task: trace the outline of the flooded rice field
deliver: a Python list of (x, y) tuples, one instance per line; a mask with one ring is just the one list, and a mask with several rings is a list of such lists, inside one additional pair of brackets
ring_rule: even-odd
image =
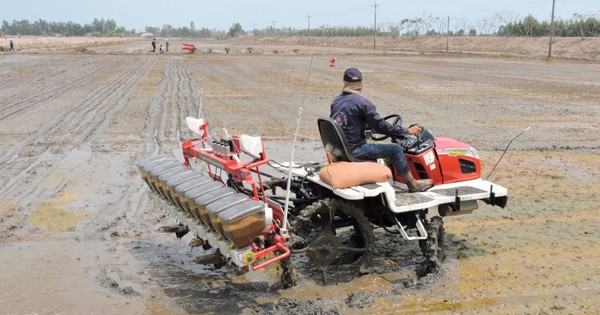
[[(600, 80), (600, 63), (471, 57), (376, 55), (339, 48), (296, 54), (274, 54), (220, 53), (215, 45), (213, 54), (140, 54), (146, 42), (119, 43), (119, 51), (91, 54), (66, 53), (0, 54), (0, 300), (5, 314), (83, 314), (106, 313), (141, 314), (394, 314), (448, 313), (553, 314), (597, 314), (600, 310), (600, 225), (598, 196), (600, 192)], [(299, 273), (298, 286), (284, 290), (279, 283), (280, 265), (249, 273), (228, 265), (218, 269), (192, 262), (204, 250), (190, 247), (191, 234), (180, 239), (158, 231), (161, 226), (175, 223), (164, 211), (171, 206), (149, 190), (139, 175), (135, 162), (152, 155), (168, 154), (181, 159), (179, 137), (193, 137), (184, 124), (186, 116), (197, 116), (199, 111), (209, 120), (213, 133), (253, 133), (263, 137), (268, 157), (278, 161), (288, 161), (298, 108), (304, 108), (295, 156), (297, 160), (325, 161), (325, 155), (318, 138), (317, 117), (328, 115), (330, 102), (341, 90), (342, 71), (353, 65), (363, 70), (365, 93), (383, 114), (401, 113), (406, 123), (420, 122), (437, 135), (459, 139), (479, 149), (486, 177), (511, 139), (527, 127), (532, 128), (514, 141), (489, 179), (510, 189), (506, 209), (481, 204), (472, 214), (444, 218), (446, 255), (442, 273), (420, 277), (416, 274), (422, 259), (418, 244), (375, 229), (376, 245), (369, 274), (358, 274), (350, 270), (317, 270), (302, 253), (292, 259)], [(330, 68), (329, 56), (336, 55), (337, 65)]]

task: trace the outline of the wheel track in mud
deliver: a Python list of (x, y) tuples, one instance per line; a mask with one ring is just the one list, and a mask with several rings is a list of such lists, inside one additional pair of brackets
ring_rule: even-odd
[[(74, 61), (71, 59), (66, 59), (59, 57), (50, 57), (46, 56), (40, 57), (31, 55), (26, 56), (27, 60), (22, 62), (27, 64), (28, 66), (24, 68), (17, 67), (12, 74), (6, 77), (0, 77), (3, 88), (19, 88), (23, 86), (31, 84), (32, 81), (37, 82), (48, 80), (65, 73), (74, 68)], [(77, 62), (86, 66), (92, 63), (86, 60), (77, 60)], [(91, 64), (90, 73), (94, 73), (97, 69)], [(22, 92), (21, 94), (29, 95), (31, 92)], [(0, 100), (0, 104), (4, 104), (5, 101)], [(76, 58), (80, 58), (82, 56), (76, 56)], [(14, 73), (18, 71), (18, 76)]]
[[(56, 85), (46, 85), (33, 93), (27, 90), (0, 101), (0, 122), (15, 115), (28, 110), (35, 110), (35, 107), (42, 106), (45, 101), (58, 97), (61, 95), (86, 85), (104, 74), (113, 67), (113, 64), (106, 64), (101, 67), (89, 67), (85, 74), (77, 78), (77, 80), (65, 80), (61, 83)], [(57, 81), (52, 79), (64, 73), (70, 68), (75, 67), (71, 64), (66, 64), (56, 69), (50, 69), (41, 73), (36, 73), (37, 81), (48, 80), (53, 80), (52, 83)], [(30, 85), (31, 78), (24, 76), (21, 80), (10, 81), (12, 83), (3, 87), (8, 88), (12, 86)]]
[[(126, 105), (123, 98), (133, 83), (139, 83), (143, 75), (143, 71), (152, 60), (146, 57), (131, 67), (132, 71), (125, 70), (109, 84), (95, 90), (78, 103), (64, 110), (53, 119), (48, 121), (34, 132), (19, 140), (9, 149), (0, 154), (0, 161), (3, 165), (0, 169), (0, 173), (5, 173), (8, 169), (14, 167), (13, 162), (18, 159), (21, 152), (30, 145), (42, 145), (49, 148), (40, 154), (43, 155), (60, 145), (63, 149), (59, 150), (65, 152), (88, 141), (90, 137), (98, 132), (98, 128), (104, 128), (107, 120), (116, 111)], [(11, 185), (5, 183), (0, 193), (6, 191)], [(37, 161), (29, 162), (30, 166), (40, 163), (39, 157)], [(42, 143), (35, 139), (48, 139)], [(75, 134), (75, 138), (69, 138), (70, 134)], [(58, 136), (58, 140), (52, 140), (53, 136)], [(114, 102), (118, 106), (111, 106)], [(80, 121), (79, 117), (86, 118)], [(71, 85), (66, 89), (72, 89)]]
[[(163, 79), (159, 85), (151, 103), (147, 108), (146, 115), (148, 121), (143, 132), (143, 151), (138, 154), (132, 155), (130, 165), (134, 166), (137, 161), (146, 157), (164, 153), (169, 155), (180, 148), (180, 144), (176, 136), (179, 136), (182, 126), (182, 121), (186, 115), (191, 115), (197, 107), (197, 101), (198, 89), (190, 71), (183, 58), (175, 56), (167, 56)], [(161, 207), (161, 203), (154, 200), (144, 183), (138, 186), (129, 186), (125, 196), (132, 196), (128, 198), (123, 198), (122, 204), (117, 207), (124, 210), (123, 214), (113, 216), (113, 220), (95, 227), (98, 231), (109, 233), (114, 230), (121, 231), (126, 230), (130, 227), (118, 224), (122, 217), (133, 217), (132, 221), (141, 222), (134, 228), (141, 230), (149, 228), (154, 223), (149, 221), (147, 212), (138, 213), (139, 209), (155, 208)], [(154, 216), (158, 217), (162, 215), (162, 211), (154, 211)], [(138, 220), (137, 216), (144, 216)]]
[(197, 87), (189, 69), (185, 64), (183, 58), (174, 56), (169, 56), (164, 74), (164, 78), (160, 84), (151, 105), (147, 109), (147, 116), (150, 120), (146, 127), (144, 140), (146, 147), (143, 155), (155, 154), (162, 152), (168, 152), (171, 148), (167, 148), (165, 142), (170, 142), (174, 137), (180, 133), (184, 110), (192, 114), (196, 103)]
[[(163, 78), (157, 88), (157, 90), (150, 105), (146, 107), (146, 114), (145, 116), (148, 121), (143, 132), (143, 152), (137, 156), (133, 156), (130, 165), (135, 165), (135, 162), (147, 156), (155, 155), (163, 152), (167, 152), (169, 146), (166, 140), (170, 137), (169, 130), (173, 127), (173, 123), (170, 121), (169, 117), (172, 112), (171, 101), (176, 93), (173, 90), (173, 77), (179, 73), (174, 68), (173, 57), (168, 57), (163, 74)], [(115, 230), (121, 229), (120, 222), (122, 216), (128, 216), (129, 217), (138, 215), (138, 209), (143, 208), (156, 208), (159, 204), (148, 197), (148, 187), (141, 185), (138, 187), (131, 186), (127, 195), (132, 196), (120, 209), (126, 209), (125, 213), (122, 215), (114, 216), (106, 222), (101, 222), (96, 229), (100, 232), (111, 233)], [(145, 220), (141, 220), (142, 224), (138, 225), (136, 229), (143, 228)], [(178, 103), (174, 106), (180, 107)], [(94, 226), (97, 224), (93, 223), (90, 225)]]
[[(35, 133), (30, 133), (25, 137), (16, 141), (16, 142), (10, 149), (3, 151), (0, 157), (0, 162), (4, 164), (10, 163), (17, 159), (20, 152), (23, 151), (23, 148), (33, 143), (36, 143), (35, 139), (45, 139), (45, 135), (49, 135), (53, 133), (59, 133), (61, 127), (61, 123), (75, 117), (82, 111), (88, 111), (91, 109), (86, 107), (93, 107), (95, 99), (100, 95), (105, 94), (118, 84), (114, 82), (102, 88), (99, 88), (93, 91), (81, 102), (77, 103), (72, 107), (64, 108), (54, 119), (46, 121), (46, 123), (38, 128)], [(55, 93), (44, 99), (45, 100), (51, 97), (59, 97), (67, 92), (77, 88), (83, 86), (99, 76), (105, 74), (109, 70), (121, 64), (112, 64), (104, 67), (96, 74), (91, 76), (87, 73), (79, 73), (80, 77), (71, 81), (83, 82), (80, 84), (67, 84), (59, 85), (62, 89), (48, 88)], [(35, 103), (37, 104), (43, 102), (43, 99)], [(21, 112), (24, 108), (18, 110)], [(55, 144), (50, 142), (49, 145)], [(0, 172), (4, 170), (0, 168)], [(120, 80), (120, 77), (115, 80)], [(46, 94), (46, 91), (41, 92)], [(16, 102), (21, 104), (22, 102)]]
[[(182, 57), (167, 57), (162, 74), (163, 78), (157, 86), (152, 100), (149, 105), (145, 107), (145, 123), (142, 132), (141, 150), (131, 154), (129, 163), (132, 169), (138, 160), (161, 153), (171, 154), (174, 150), (180, 150), (180, 143), (173, 138), (180, 133), (183, 118), (197, 111), (198, 89), (190, 70)], [(146, 184), (139, 179), (139, 175), (136, 168), (133, 175), (138, 177), (137, 185), (128, 185), (122, 193), (123, 197), (114, 207), (114, 212), (100, 220), (91, 220), (83, 230), (96, 231), (92, 234), (100, 238), (117, 235), (124, 236), (134, 234), (139, 235), (151, 230), (155, 230), (157, 222), (165, 224), (163, 207), (168, 206), (149, 190)], [(112, 266), (113, 272), (128, 273), (117, 266)], [(163, 66), (162, 62), (159, 66)]]
[[(73, 150), (80, 147), (90, 148), (96, 140), (95, 136), (102, 133), (106, 128), (113, 115), (126, 106), (136, 87), (145, 76), (149, 68), (157, 61), (155, 57), (144, 57), (120, 71), (118, 75), (108, 83), (101, 86), (94, 90), (82, 100), (71, 107), (63, 109), (61, 113), (54, 118), (47, 121), (34, 132), (21, 139), (1, 156), (1, 160), (8, 160), (0, 169), (0, 173), (6, 174), (10, 172), (14, 174), (9, 180), (4, 182), (0, 192), (5, 194), (19, 183), (27, 181), (28, 185), (20, 185), (17, 189), (24, 186), (20, 191), (14, 192), (14, 200), (20, 203), (14, 206), (29, 209), (24, 213), (20, 213), (19, 217), (0, 221), (0, 226), (19, 227), (23, 226), (29, 215), (34, 208), (29, 205), (40, 200), (49, 199), (56, 190), (41, 185), (48, 174)], [(44, 148), (44, 151), (24, 159), (19, 158), (30, 146)], [(0, 240), (8, 234), (8, 229), (4, 228), (0, 234)], [(49, 162), (50, 166), (39, 167)], [(43, 138), (44, 142), (36, 141)], [(121, 66), (116, 63), (113, 67)], [(68, 85), (67, 89), (74, 88)]]

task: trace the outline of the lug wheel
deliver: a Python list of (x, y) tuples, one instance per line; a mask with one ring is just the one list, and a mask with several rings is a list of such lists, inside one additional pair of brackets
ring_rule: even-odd
[(425, 266), (424, 264), (425, 273), (441, 272), (441, 262), (445, 259), (444, 244), (444, 231), (442, 218), (436, 215), (427, 226), (427, 231), (428, 235), (427, 239), (419, 243), (425, 257)]
[(280, 265), (282, 270), (281, 274), (281, 278), (282, 288), (287, 289), (296, 286), (298, 281), (298, 276), (292, 263), (291, 256), (289, 256), (281, 260)]
[(305, 251), (311, 259), (317, 263), (322, 268), (331, 265), (340, 265), (352, 263), (362, 258), (361, 265), (364, 266), (370, 261), (374, 246), (374, 235), (371, 225), (361, 209), (343, 200), (337, 199), (324, 199), (314, 203), (303, 210), (292, 224), (292, 231), (295, 237), (294, 244), (295, 251)]

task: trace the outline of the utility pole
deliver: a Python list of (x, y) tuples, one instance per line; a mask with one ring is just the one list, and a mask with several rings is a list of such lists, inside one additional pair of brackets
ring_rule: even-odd
[(448, 15), (447, 26), (447, 38), (446, 49), (446, 53), (450, 52), (449, 51), (449, 28), (450, 18)]
[(310, 46), (310, 16), (311, 18), (310, 13), (308, 16), (307, 14), (308, 22), (308, 46)]
[(553, 0), (552, 3), (552, 9), (550, 27), (550, 37), (549, 44), (548, 59), (550, 59), (552, 54), (552, 44), (554, 32), (554, 20), (555, 4), (555, 0)]
[(372, 5), (374, 8), (374, 33), (373, 44), (373, 48), (376, 49), (376, 44), (377, 26), (377, 13), (376, 15), (377, 9), (377, 4), (375, 1), (374, 5)]

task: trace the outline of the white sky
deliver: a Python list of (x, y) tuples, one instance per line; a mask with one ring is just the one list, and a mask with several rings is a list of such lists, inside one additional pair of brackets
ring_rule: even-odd
[[(92, 22), (94, 18), (114, 19), (118, 25), (130, 30), (143, 31), (146, 26), (161, 26), (168, 24), (174, 27), (189, 26), (192, 20), (197, 30), (204, 27), (211, 29), (227, 30), (235, 23), (241, 23), (243, 30), (262, 29), (272, 25), (277, 28), (288, 27), (299, 29), (307, 28), (310, 14), (310, 25), (312, 29), (322, 26), (357, 26), (372, 27), (374, 19), (374, 4), (377, 3), (377, 18), (378, 26), (382, 23), (397, 23), (403, 19), (432, 16), (441, 18), (462, 19), (474, 24), (479, 20), (492, 17), (497, 13), (506, 13), (519, 20), (530, 14), (540, 20), (550, 21), (552, 0), (370, 0), (298, 0), (292, 1), (280, 0), (135, 0), (2, 0), (0, 7), (0, 21), (7, 21), (27, 19), (31, 22), (41, 19), (51, 22), (71, 21), (84, 25)], [(565, 19), (571, 19), (575, 13), (600, 17), (600, 0), (556, 0), (555, 17)]]

